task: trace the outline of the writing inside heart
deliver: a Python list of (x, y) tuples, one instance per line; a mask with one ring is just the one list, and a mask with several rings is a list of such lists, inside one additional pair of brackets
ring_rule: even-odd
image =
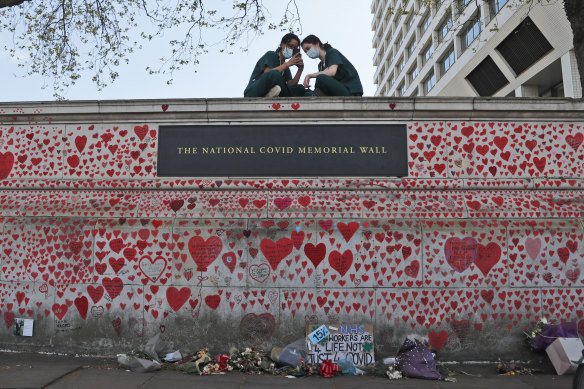
[(478, 249), (478, 245), (475, 239), (471, 237), (467, 237), (463, 239), (460, 239), (456, 237), (451, 237), (446, 240), (444, 247), (445, 256), (448, 263), (453, 269), (461, 273), (473, 264), (477, 257)]
[(280, 262), (292, 252), (293, 247), (293, 243), (290, 239), (286, 238), (282, 238), (276, 242), (266, 238), (261, 241), (260, 247), (263, 254), (266, 258), (270, 264), (272, 270), (276, 270)]
[(333, 269), (337, 271), (343, 277), (348, 271), (350, 269), (353, 262), (353, 254), (351, 250), (347, 250), (342, 254), (337, 251), (332, 251), (329, 257), (329, 263)]
[(249, 273), (251, 278), (256, 281), (260, 283), (262, 283), (269, 277), (270, 273), (270, 268), (267, 264), (263, 263), (264, 264), (255, 265), (251, 265), (249, 268)]
[(260, 345), (272, 338), (275, 330), (275, 319), (272, 314), (268, 313), (257, 315), (253, 313), (249, 313), (243, 317), (240, 323), (240, 334), (243, 341), (256, 346)]
[(161, 256), (159, 256), (153, 259), (149, 256), (146, 255), (141, 258), (139, 262), (139, 267), (141, 272), (149, 279), (154, 282), (161, 276), (165, 269), (167, 265), (167, 259)]
[(14, 162), (14, 155), (12, 152), (8, 151), (4, 153), (0, 153), (0, 179), (4, 179), (8, 177), (9, 176), (13, 166)]
[(206, 272), (209, 265), (215, 261), (221, 252), (223, 247), (221, 239), (217, 236), (213, 236), (205, 240), (199, 236), (193, 236), (188, 242), (188, 249), (190, 254), (197, 266), (197, 271), (202, 272)]
[(502, 252), (501, 247), (496, 243), (492, 242), (485, 246), (481, 244), (478, 245), (478, 254), (474, 262), (481, 272), (482, 272), (485, 277), (489, 272), (499, 261), (501, 257)]

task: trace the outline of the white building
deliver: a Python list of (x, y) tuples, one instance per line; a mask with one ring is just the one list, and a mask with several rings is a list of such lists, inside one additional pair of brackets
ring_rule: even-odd
[(375, 57), (374, 64), (377, 68), (374, 78), (377, 96), (508, 96), (583, 97), (573, 47), (572, 30), (564, 11), (562, 0), (540, 3), (535, 1), (530, 4), (516, 0), (438, 0), (431, 6), (423, 5), (420, 0), (372, 0)]

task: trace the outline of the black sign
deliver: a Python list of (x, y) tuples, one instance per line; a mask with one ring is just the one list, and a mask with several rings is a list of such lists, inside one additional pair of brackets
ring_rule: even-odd
[(159, 131), (157, 173), (159, 177), (177, 177), (186, 176), (195, 177), (228, 176), (262, 177), (277, 176), (311, 177), (318, 176), (395, 176), (400, 177), (408, 175), (407, 156), (407, 130), (405, 124), (378, 124), (288, 125), (212, 125), (160, 126)]

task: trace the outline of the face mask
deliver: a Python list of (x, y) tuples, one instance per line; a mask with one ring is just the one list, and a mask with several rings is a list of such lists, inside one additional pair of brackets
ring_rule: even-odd
[(282, 50), (282, 53), (285, 59), (289, 59), (291, 58), (293, 54), (293, 50), (288, 47), (287, 47)]
[(312, 48), (308, 50), (307, 55), (309, 58), (314, 59), (318, 58), (320, 53), (320, 50), (315, 48), (316, 47), (310, 47)]

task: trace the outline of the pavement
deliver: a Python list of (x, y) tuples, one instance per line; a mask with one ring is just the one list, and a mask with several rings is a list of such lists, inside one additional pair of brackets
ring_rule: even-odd
[(337, 376), (329, 379), (315, 376), (293, 379), (278, 376), (231, 374), (212, 376), (198, 376), (167, 370), (151, 373), (135, 373), (121, 369), (113, 358), (76, 357), (41, 354), (15, 353), (0, 353), (0, 388), (43, 388), (66, 389), (92, 388), (101, 389), (111, 387), (120, 388), (172, 389), (187, 388), (271, 388), (277, 386), (281, 388), (293, 388), (300, 384), (306, 388), (324, 388), (345, 389), (365, 387), (369, 389), (386, 388), (412, 388), (489, 389), (571, 389), (573, 375), (556, 376), (547, 366), (543, 373), (530, 376), (498, 376), (494, 364), (482, 365), (459, 365), (453, 370), (461, 370), (472, 375), (458, 375), (456, 383), (410, 379), (391, 380), (381, 377), (369, 375), (354, 377)]

